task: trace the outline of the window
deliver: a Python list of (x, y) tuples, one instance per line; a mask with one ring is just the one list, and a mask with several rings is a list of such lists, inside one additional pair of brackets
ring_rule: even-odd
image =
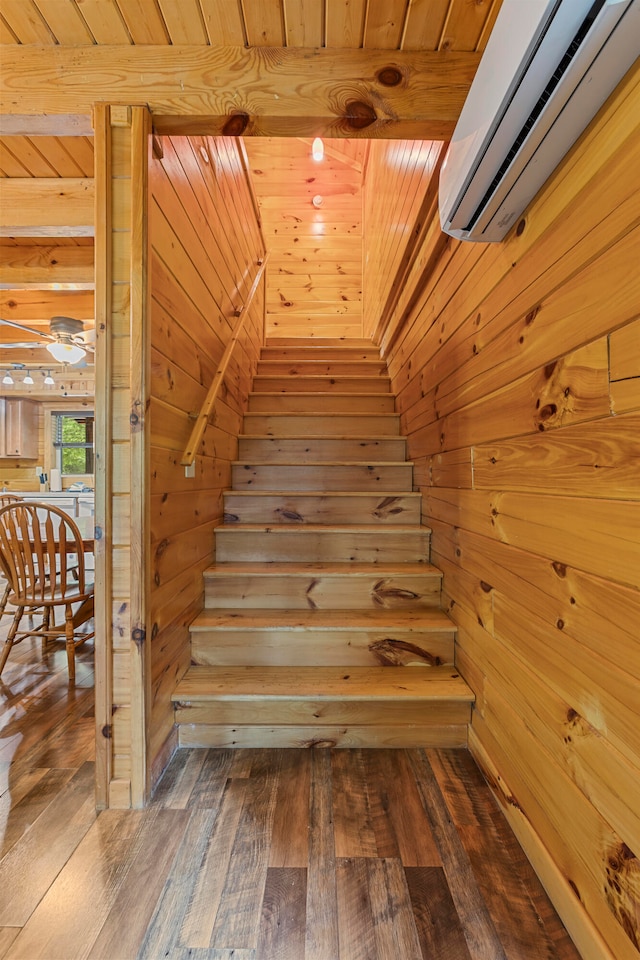
[(94, 474), (94, 418), (93, 414), (69, 412), (67, 413), (53, 413), (53, 429), (55, 460), (55, 465), (60, 471), (62, 476)]

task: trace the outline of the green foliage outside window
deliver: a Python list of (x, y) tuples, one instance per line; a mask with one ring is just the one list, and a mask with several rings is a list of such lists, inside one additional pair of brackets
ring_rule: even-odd
[(54, 414), (54, 445), (56, 449), (57, 458), (62, 475), (81, 475), (92, 474), (94, 470), (94, 452), (93, 448), (94, 432), (94, 415), (80, 414)]

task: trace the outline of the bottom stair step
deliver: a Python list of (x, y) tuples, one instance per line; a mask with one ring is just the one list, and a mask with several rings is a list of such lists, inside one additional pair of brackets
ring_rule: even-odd
[(473, 693), (456, 671), (447, 667), (219, 667), (193, 666), (173, 693), (181, 746), (278, 747), (373, 747), (440, 746), (465, 745)]

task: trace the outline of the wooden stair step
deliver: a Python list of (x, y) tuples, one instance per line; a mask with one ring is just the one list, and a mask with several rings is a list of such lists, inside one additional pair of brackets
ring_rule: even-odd
[(395, 395), (388, 393), (354, 393), (342, 394), (299, 392), (259, 393), (254, 392), (249, 395), (248, 406), (249, 412), (281, 413), (282, 412), (341, 413), (347, 410), (352, 413), (393, 413), (395, 409)]
[(428, 562), (430, 548), (430, 529), (422, 526), (380, 525), (334, 525), (300, 524), (265, 526), (256, 524), (223, 524), (215, 529), (216, 558), (219, 562), (232, 561), (357, 561), (368, 562), (387, 561)]
[(232, 486), (234, 490), (251, 489), (260, 490), (285, 491), (365, 491), (373, 487), (379, 491), (413, 491), (413, 464), (409, 462), (394, 463), (389, 461), (378, 463), (332, 463), (324, 461), (304, 463), (249, 463), (236, 461), (232, 465)]
[(246, 666), (218, 668), (214, 667), (192, 667), (178, 684), (171, 699), (175, 702), (214, 702), (240, 700), (293, 701), (308, 700), (335, 700), (339, 702), (382, 702), (391, 700), (400, 703), (408, 701), (455, 701), (467, 704), (474, 703), (474, 694), (456, 670), (449, 667), (409, 667), (395, 668), (380, 666), (357, 667), (347, 672), (338, 665), (321, 667), (280, 667)]
[(291, 359), (287, 360), (258, 360), (256, 374), (260, 376), (267, 375), (275, 375), (291, 377), (315, 375), (346, 376), (379, 376), (385, 379), (388, 375), (386, 363), (380, 360), (322, 359)]
[(427, 746), (464, 745), (474, 695), (457, 673), (449, 667), (406, 667), (356, 666), (270, 667), (260, 666), (216, 667), (195, 665), (189, 669), (173, 694), (181, 746), (228, 746), (239, 747), (284, 746)]
[(192, 662), (207, 665), (262, 665), (267, 666), (316, 665), (322, 667), (328, 665), (453, 666), (455, 626), (445, 613), (439, 609), (405, 610), (315, 610), (283, 611), (270, 608), (242, 610), (235, 608), (204, 610), (191, 624)]
[(353, 491), (334, 491), (326, 488), (321, 491), (292, 491), (248, 490), (236, 489), (224, 493), (224, 523), (316, 523), (343, 524), (380, 523), (394, 524), (421, 523), (421, 493), (406, 491), (387, 491), (382, 496), (379, 492)]
[(357, 361), (372, 360), (381, 361), (379, 348), (372, 347), (342, 346), (344, 347), (306, 346), (298, 347), (293, 346), (287, 347), (262, 347), (261, 358), (266, 361), (271, 360), (344, 360)]
[(343, 349), (372, 349), (380, 352), (369, 338), (342, 337), (338, 338), (316, 337), (267, 337), (264, 349), (285, 347), (303, 349), (334, 348)]
[(344, 437), (359, 437), (364, 435), (389, 436), (398, 436), (400, 432), (400, 419), (398, 414), (390, 413), (369, 414), (365, 413), (297, 413), (290, 412), (281, 414), (267, 413), (245, 413), (243, 424), (243, 434), (248, 435), (262, 434), (267, 436), (290, 437), (319, 437), (340, 435)]
[(303, 609), (358, 610), (370, 607), (377, 611), (432, 608), (438, 606), (440, 599), (442, 572), (430, 563), (390, 563), (382, 561), (378, 564), (364, 563), (268, 563), (215, 563), (204, 571), (206, 608), (266, 608), (293, 610)]
[(378, 376), (374, 377), (360, 376), (326, 376), (298, 376), (294, 378), (283, 376), (255, 376), (253, 382), (253, 392), (269, 394), (298, 392), (329, 394), (385, 394), (390, 393), (391, 387), (390, 378)]
[(406, 455), (406, 438), (398, 436), (374, 437), (344, 437), (338, 436), (316, 437), (312, 441), (307, 437), (284, 437), (239, 435), (238, 459), (247, 461), (278, 462), (361, 461), (391, 461), (402, 462)]

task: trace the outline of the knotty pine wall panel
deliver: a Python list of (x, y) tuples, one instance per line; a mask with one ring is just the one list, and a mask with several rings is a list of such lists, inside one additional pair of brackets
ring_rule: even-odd
[(590, 958), (640, 958), (640, 633), (640, 229), (640, 194), (636, 172), (640, 159), (640, 73), (633, 70), (503, 244), (462, 244), (447, 238), (429, 274), (403, 295), (402, 305), (414, 303), (406, 314), (392, 315), (381, 336), (424, 505), (424, 519), (433, 529), (433, 560), (444, 572), (443, 597), (459, 629), (455, 662), (477, 694), (469, 744), (491, 780), (506, 813), (583, 955)]
[[(245, 141), (266, 244), (270, 252), (266, 290), (267, 337), (362, 337), (362, 245), (363, 219), (361, 182), (364, 145), (356, 141), (325, 140), (325, 158), (318, 163), (310, 156), (311, 140), (254, 138)], [(321, 197), (321, 206), (313, 206), (313, 197)]]
[(150, 172), (151, 197), (150, 212), (152, 314), (151, 386), (151, 554), (152, 566), (151, 621), (153, 625), (151, 729), (151, 753), (157, 775), (171, 743), (173, 716), (170, 694), (189, 662), (189, 624), (203, 606), (203, 571), (213, 558), (213, 532), (223, 515), (222, 491), (230, 486), (230, 463), (236, 457), (237, 439), (263, 334), (263, 293), (258, 290), (227, 372), (220, 398), (195, 460), (195, 477), (187, 479), (180, 461), (193, 424), (192, 414), (200, 409), (235, 324), (235, 313), (243, 304), (264, 251), (247, 180), (235, 141), (206, 138), (163, 138), (163, 158), (154, 160)]
[(399, 295), (403, 280), (403, 267), (407, 267), (413, 256), (415, 241), (422, 225), (420, 215), (443, 146), (437, 142), (400, 140), (396, 141), (370, 140), (368, 147), (363, 189), (363, 204), (365, 225), (363, 263), (364, 315), (363, 324), (364, 336), (374, 337), (384, 313), (390, 309), (393, 298)]

